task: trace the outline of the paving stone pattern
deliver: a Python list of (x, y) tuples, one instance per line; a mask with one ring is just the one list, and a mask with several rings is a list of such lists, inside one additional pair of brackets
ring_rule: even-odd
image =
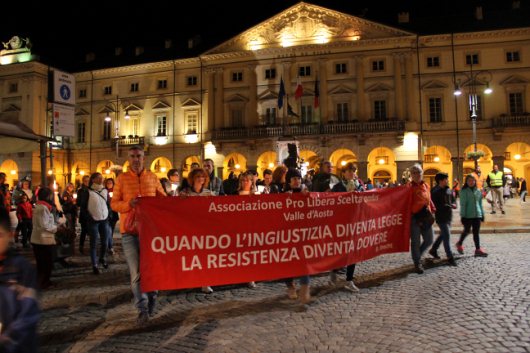
[(329, 287), (327, 273), (312, 278), (312, 291), (315, 301), (306, 307), (288, 299), (282, 281), (258, 283), (257, 289), (248, 289), (245, 285), (217, 287), (211, 296), (196, 290), (161, 292), (155, 315), (145, 327), (138, 327), (129, 287), (126, 266), (117, 240), (118, 252), (109, 269), (99, 276), (92, 275), (87, 256), (71, 258), (75, 267), (55, 270), (53, 279), (59, 283), (56, 288), (43, 292), (41, 302), (43, 313), (39, 331), (42, 352), (268, 352), (368, 352), (476, 352), (507, 353), (530, 352), (530, 287), (529, 274), (530, 233), (485, 234), (481, 239), (484, 247), (491, 255), (486, 258), (473, 258), (472, 236), (466, 238), (466, 253), (457, 258), (458, 268), (449, 267), (443, 259), (437, 262), (425, 261), (426, 272), (422, 275), (414, 274), (409, 253), (385, 255), (357, 265), (356, 282), (361, 289), (360, 293), (350, 293), (340, 286)]

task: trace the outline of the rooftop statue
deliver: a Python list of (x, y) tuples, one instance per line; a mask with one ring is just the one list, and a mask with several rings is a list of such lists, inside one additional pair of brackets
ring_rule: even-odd
[(30, 38), (21, 38), (18, 36), (14, 36), (7, 42), (2, 42), (3, 45), (5, 49), (9, 50), (24, 51), (29, 50), (31, 47), (31, 43), (29, 39)]

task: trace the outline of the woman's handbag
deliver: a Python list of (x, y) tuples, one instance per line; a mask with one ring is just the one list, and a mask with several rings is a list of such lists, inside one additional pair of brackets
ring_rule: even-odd
[(435, 221), (435, 217), (434, 216), (428, 208), (429, 207), (425, 206), (418, 212), (413, 214), (414, 219), (418, 225), (419, 226), (425, 229), (433, 225)]
[(125, 230), (124, 233), (127, 234), (134, 235), (138, 235), (138, 227), (136, 214), (136, 210), (134, 207), (132, 210), (128, 212), (125, 218), (124, 225)]

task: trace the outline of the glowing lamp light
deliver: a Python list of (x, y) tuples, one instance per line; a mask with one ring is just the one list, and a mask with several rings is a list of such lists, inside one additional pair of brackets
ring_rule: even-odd
[(485, 94), (491, 94), (493, 91), (490, 87), (488, 82), (487, 85), (484, 91)]
[(108, 174), (106, 175), (110, 174), (110, 169), (106, 169), (105, 172), (105, 174)]
[(111, 118), (108, 114), (106, 117), (105, 115), (104, 121), (106, 122), (110, 122), (111, 120)]
[(205, 154), (208, 157), (214, 157), (216, 154), (216, 149), (215, 145), (211, 142), (207, 142), (204, 148)]
[(85, 174), (84, 170), (81, 170), (79, 174), (82, 176), (86, 175)]
[(341, 164), (341, 166), (344, 166), (348, 163), (346, 161), (342, 161)]
[(241, 168), (240, 164), (235, 164), (235, 169), (239, 170)]
[(516, 154), (514, 157), (515, 160), (520, 160), (521, 159), (521, 155), (520, 154)]
[(126, 112), (126, 113), (124, 117), (125, 120), (129, 120), (130, 118), (130, 116), (127, 109)]
[(49, 169), (48, 171), (48, 175), (52, 175), (53, 173), (52, 169)]
[(160, 170), (163, 174), (164, 173), (167, 171), (167, 168), (165, 167), (161, 167)]
[(435, 161), (433, 162), (439, 162), (440, 160), (441, 159), (437, 156), (435, 156), (433, 160)]
[(12, 170), (10, 171), (11, 175), (16, 175), (17, 171), (16, 173), (16, 170)]
[(73, 198), (76, 199), (77, 199), (78, 196), (77, 193), (73, 193)]
[(270, 162), (268, 165), (269, 168), (273, 168), (274, 167), (274, 163)]
[(452, 93), (456, 96), (458, 96), (462, 95), (462, 91), (458, 86), (454, 91), (454, 93)]
[(385, 164), (385, 159), (384, 158), (380, 158), (378, 161), (379, 164), (381, 165)]

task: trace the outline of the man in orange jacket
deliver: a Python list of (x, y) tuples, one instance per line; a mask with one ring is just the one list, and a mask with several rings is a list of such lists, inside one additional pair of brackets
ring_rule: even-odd
[(156, 301), (157, 292), (142, 293), (140, 287), (140, 267), (139, 254), (140, 248), (138, 234), (126, 234), (125, 221), (127, 214), (137, 205), (138, 197), (151, 196), (167, 196), (156, 175), (149, 171), (144, 169), (144, 150), (139, 146), (132, 146), (128, 152), (128, 159), (130, 166), (130, 170), (118, 176), (113, 192), (113, 196), (111, 202), (111, 206), (113, 210), (120, 213), (120, 231), (122, 234), (122, 245), (124, 253), (130, 273), (131, 287), (135, 300), (135, 305), (139, 311), (138, 320), (138, 324), (143, 325), (153, 313)]

